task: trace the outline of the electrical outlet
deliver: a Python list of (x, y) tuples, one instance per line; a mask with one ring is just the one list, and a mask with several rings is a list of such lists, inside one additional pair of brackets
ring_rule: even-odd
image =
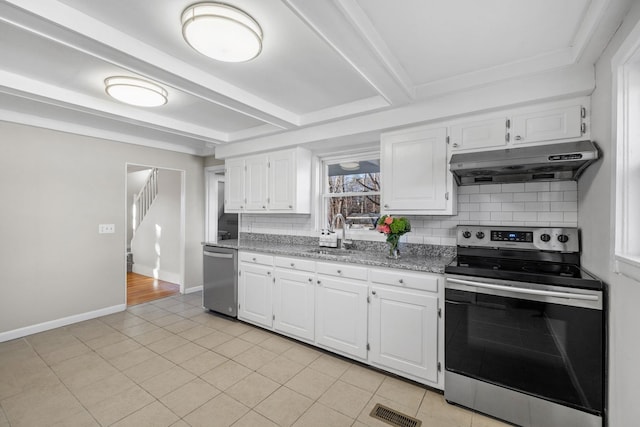
[(115, 233), (115, 224), (99, 224), (99, 231), (98, 229), (99, 234), (111, 234)]

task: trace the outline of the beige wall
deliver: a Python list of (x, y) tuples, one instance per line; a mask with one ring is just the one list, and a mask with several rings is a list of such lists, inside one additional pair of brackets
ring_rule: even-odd
[[(126, 162), (185, 170), (186, 212), (185, 288), (202, 286), (202, 260), (200, 243), (203, 237), (203, 161), (200, 157), (20, 125), (0, 122), (0, 241), (0, 333), (125, 304), (125, 266)], [(97, 234), (100, 223), (115, 223), (116, 234)]]
[(615, 137), (612, 131), (612, 80), (611, 59), (634, 26), (640, 21), (640, 3), (635, 1), (623, 23), (596, 65), (596, 89), (592, 96), (592, 137), (603, 151), (602, 159), (586, 170), (579, 184), (579, 225), (582, 229), (583, 245), (583, 265), (608, 283), (610, 297), (609, 330), (609, 426), (622, 427), (637, 425), (640, 418), (640, 389), (637, 385), (640, 381), (640, 341), (637, 329), (640, 324), (640, 284), (614, 273), (612, 265), (614, 222), (612, 207), (614, 203), (613, 192), (613, 176), (615, 165)]

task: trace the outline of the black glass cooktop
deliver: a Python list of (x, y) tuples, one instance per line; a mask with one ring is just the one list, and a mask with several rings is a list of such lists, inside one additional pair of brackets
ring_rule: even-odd
[(578, 265), (566, 263), (557, 263), (529, 260), (466, 256), (458, 255), (445, 269), (445, 273), (479, 277), (535, 283), (591, 289), (602, 289), (602, 282), (582, 269)]

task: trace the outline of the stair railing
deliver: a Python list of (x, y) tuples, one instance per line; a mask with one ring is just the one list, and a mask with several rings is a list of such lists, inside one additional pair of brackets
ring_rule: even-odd
[(133, 199), (133, 204), (135, 213), (134, 218), (133, 230), (135, 231), (149, 211), (158, 193), (158, 168), (153, 168), (144, 185), (138, 194), (134, 194)]

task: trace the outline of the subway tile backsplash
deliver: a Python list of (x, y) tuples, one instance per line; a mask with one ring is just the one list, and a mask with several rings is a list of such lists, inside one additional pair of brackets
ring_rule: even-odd
[[(458, 214), (454, 216), (408, 216), (412, 225), (412, 232), (405, 235), (401, 240), (410, 243), (446, 245), (455, 245), (455, 231), (458, 224), (504, 225), (521, 226), (554, 226), (577, 227), (577, 182), (572, 181), (476, 185), (458, 187)], [(241, 231), (245, 232), (305, 236), (317, 236), (312, 215), (260, 215), (242, 214)], [(385, 237), (379, 233), (360, 235), (353, 234), (352, 238), (366, 240), (382, 241)]]

